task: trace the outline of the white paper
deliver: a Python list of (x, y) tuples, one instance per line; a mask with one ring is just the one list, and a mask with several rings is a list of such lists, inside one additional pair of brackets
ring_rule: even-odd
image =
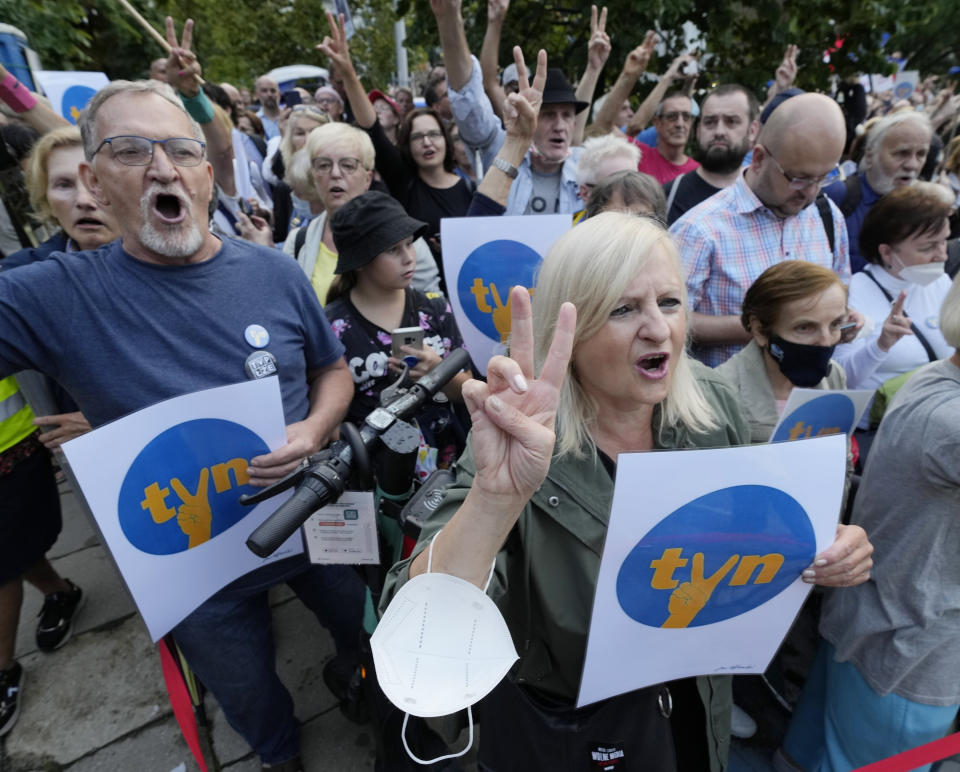
[(41, 71), (34, 74), (49, 99), (54, 110), (72, 124), (76, 124), (81, 112), (95, 93), (108, 84), (109, 80), (104, 73), (91, 71)]
[(441, 222), (444, 272), (451, 306), (466, 347), (478, 368), (484, 373), (490, 356), (503, 351), (510, 325), (509, 298), (510, 289), (515, 286), (533, 287), (540, 263), (554, 242), (571, 227), (572, 216), (568, 214), (551, 215), (456, 218), (444, 218)]
[[(842, 498), (847, 446), (845, 437), (838, 435), (802, 441), (719, 449), (620, 454), (611, 515), (597, 585), (577, 707), (645, 686), (696, 675), (763, 672), (812, 587), (799, 579), (815, 555), (833, 543)], [(686, 620), (669, 601), (697, 595), (687, 590), (699, 553), (704, 577), (719, 576), (705, 604), (689, 603)], [(705, 496), (707, 506), (687, 506)], [(663, 627), (669, 621), (684, 627)], [(785, 559), (778, 567), (776, 555)]]
[(372, 491), (345, 491), (337, 502), (326, 506), (317, 511), (304, 523), (303, 531), (304, 538), (311, 564), (379, 564), (379, 551), (375, 515), (374, 496)]
[[(112, 422), (62, 445), (111, 553), (154, 640), (158, 640), (217, 590), (257, 567), (303, 552), (300, 538), (295, 534), (268, 559), (257, 558), (244, 544), (249, 534), (290, 495), (277, 496), (256, 506), (239, 509), (238, 495), (258, 490), (242, 483), (246, 464), (245, 448), (277, 449), (287, 442), (278, 378), (274, 377), (211, 389), (166, 400)], [(196, 500), (200, 511), (185, 509), (180, 490)], [(188, 530), (194, 532), (196, 544), (189, 546)], [(149, 478), (156, 482), (156, 489), (142, 483)], [(206, 514), (202, 487), (206, 477)]]
[(830, 390), (793, 388), (779, 419), (771, 435), (770, 443), (837, 434), (852, 434), (875, 392), (871, 390)]

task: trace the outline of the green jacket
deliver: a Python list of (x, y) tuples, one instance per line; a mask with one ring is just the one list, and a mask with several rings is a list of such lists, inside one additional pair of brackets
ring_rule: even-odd
[[(574, 704), (578, 692), (594, 595), (613, 496), (613, 481), (591, 448), (587, 459), (555, 458), (545, 480), (526, 506), (496, 560), (497, 567), (488, 592), (496, 600), (511, 632), (520, 657), (511, 677), (551, 697)], [(657, 446), (662, 449), (721, 447), (748, 443), (748, 431), (730, 387), (708, 368), (693, 363), (698, 380), (721, 425), (705, 435), (694, 435), (681, 426), (661, 431)], [(390, 569), (380, 607), (384, 610), (396, 591), (408, 578), (409, 563), (460, 507), (476, 474), (470, 442), (459, 462), (457, 479), (422, 532), (412, 556)], [(698, 678), (698, 687), (706, 709), (712, 772), (725, 769), (729, 746), (729, 729), (732, 698), (728, 676)], [(658, 408), (654, 420), (655, 427), (660, 419)]]

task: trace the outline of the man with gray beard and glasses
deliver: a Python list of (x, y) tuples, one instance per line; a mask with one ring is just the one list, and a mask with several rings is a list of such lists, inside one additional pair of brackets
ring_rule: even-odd
[[(63, 384), (94, 427), (170, 397), (268, 375), (278, 375), (287, 427), (287, 445), (249, 461), (250, 484), (265, 486), (293, 470), (303, 458), (326, 446), (354, 395), (351, 374), (309, 282), (295, 262), (278, 251), (235, 239), (218, 240), (209, 230), (208, 207), (213, 191), (213, 173), (200, 130), (169, 86), (153, 81), (115, 81), (96, 94), (79, 120), (86, 159), (79, 168), (83, 182), (101, 204), (109, 203), (121, 230), (121, 240), (88, 253), (55, 254), (45, 261), (0, 274), (0, 378), (24, 369), (37, 369)], [(219, 702), (231, 726), (249, 742), (266, 769), (300, 770), (298, 728), (290, 696), (276, 675), (267, 591), (271, 585), (286, 581), (334, 637), (337, 653), (324, 670), (325, 682), (343, 693), (357, 663), (364, 594), (362, 581), (349, 567), (311, 566), (301, 554), (256, 569), (205, 601), (172, 631), (190, 666)]]

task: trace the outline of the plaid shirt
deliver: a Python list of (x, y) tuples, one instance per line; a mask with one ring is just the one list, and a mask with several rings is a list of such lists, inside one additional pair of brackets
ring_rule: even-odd
[[(677, 220), (670, 229), (678, 245), (687, 276), (686, 282), (691, 310), (710, 315), (739, 315), (746, 289), (769, 267), (785, 259), (803, 259), (834, 269), (845, 284), (849, 283), (850, 271), (848, 240), (844, 219), (836, 205), (829, 202), (833, 214), (836, 250), (831, 252), (824, 223), (816, 206), (811, 204), (794, 216), (783, 218), (777, 217), (759, 200), (741, 175), (734, 185), (710, 197)], [(710, 367), (720, 364), (741, 349), (742, 345), (693, 345), (691, 353)]]

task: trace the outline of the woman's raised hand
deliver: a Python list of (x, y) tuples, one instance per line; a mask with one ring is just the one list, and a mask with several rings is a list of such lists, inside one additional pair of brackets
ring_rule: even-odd
[(892, 304), (890, 313), (884, 321), (877, 343), (881, 350), (887, 351), (905, 335), (912, 335), (911, 322), (902, 309), (906, 299), (906, 291), (901, 290), (897, 298)]
[(572, 354), (576, 315), (574, 304), (565, 303), (561, 306), (551, 346), (539, 377), (534, 379), (534, 348), (531, 303), (528, 291), (522, 287), (514, 287), (510, 294), (511, 316), (511, 337), (510, 356), (495, 356), (488, 363), (486, 383), (470, 379), (463, 387), (463, 395), (473, 423), (473, 449), (477, 472), (473, 485), (474, 491), (487, 497), (504, 499), (509, 510), (525, 503), (546, 477), (555, 444), (554, 424), (560, 393)]

